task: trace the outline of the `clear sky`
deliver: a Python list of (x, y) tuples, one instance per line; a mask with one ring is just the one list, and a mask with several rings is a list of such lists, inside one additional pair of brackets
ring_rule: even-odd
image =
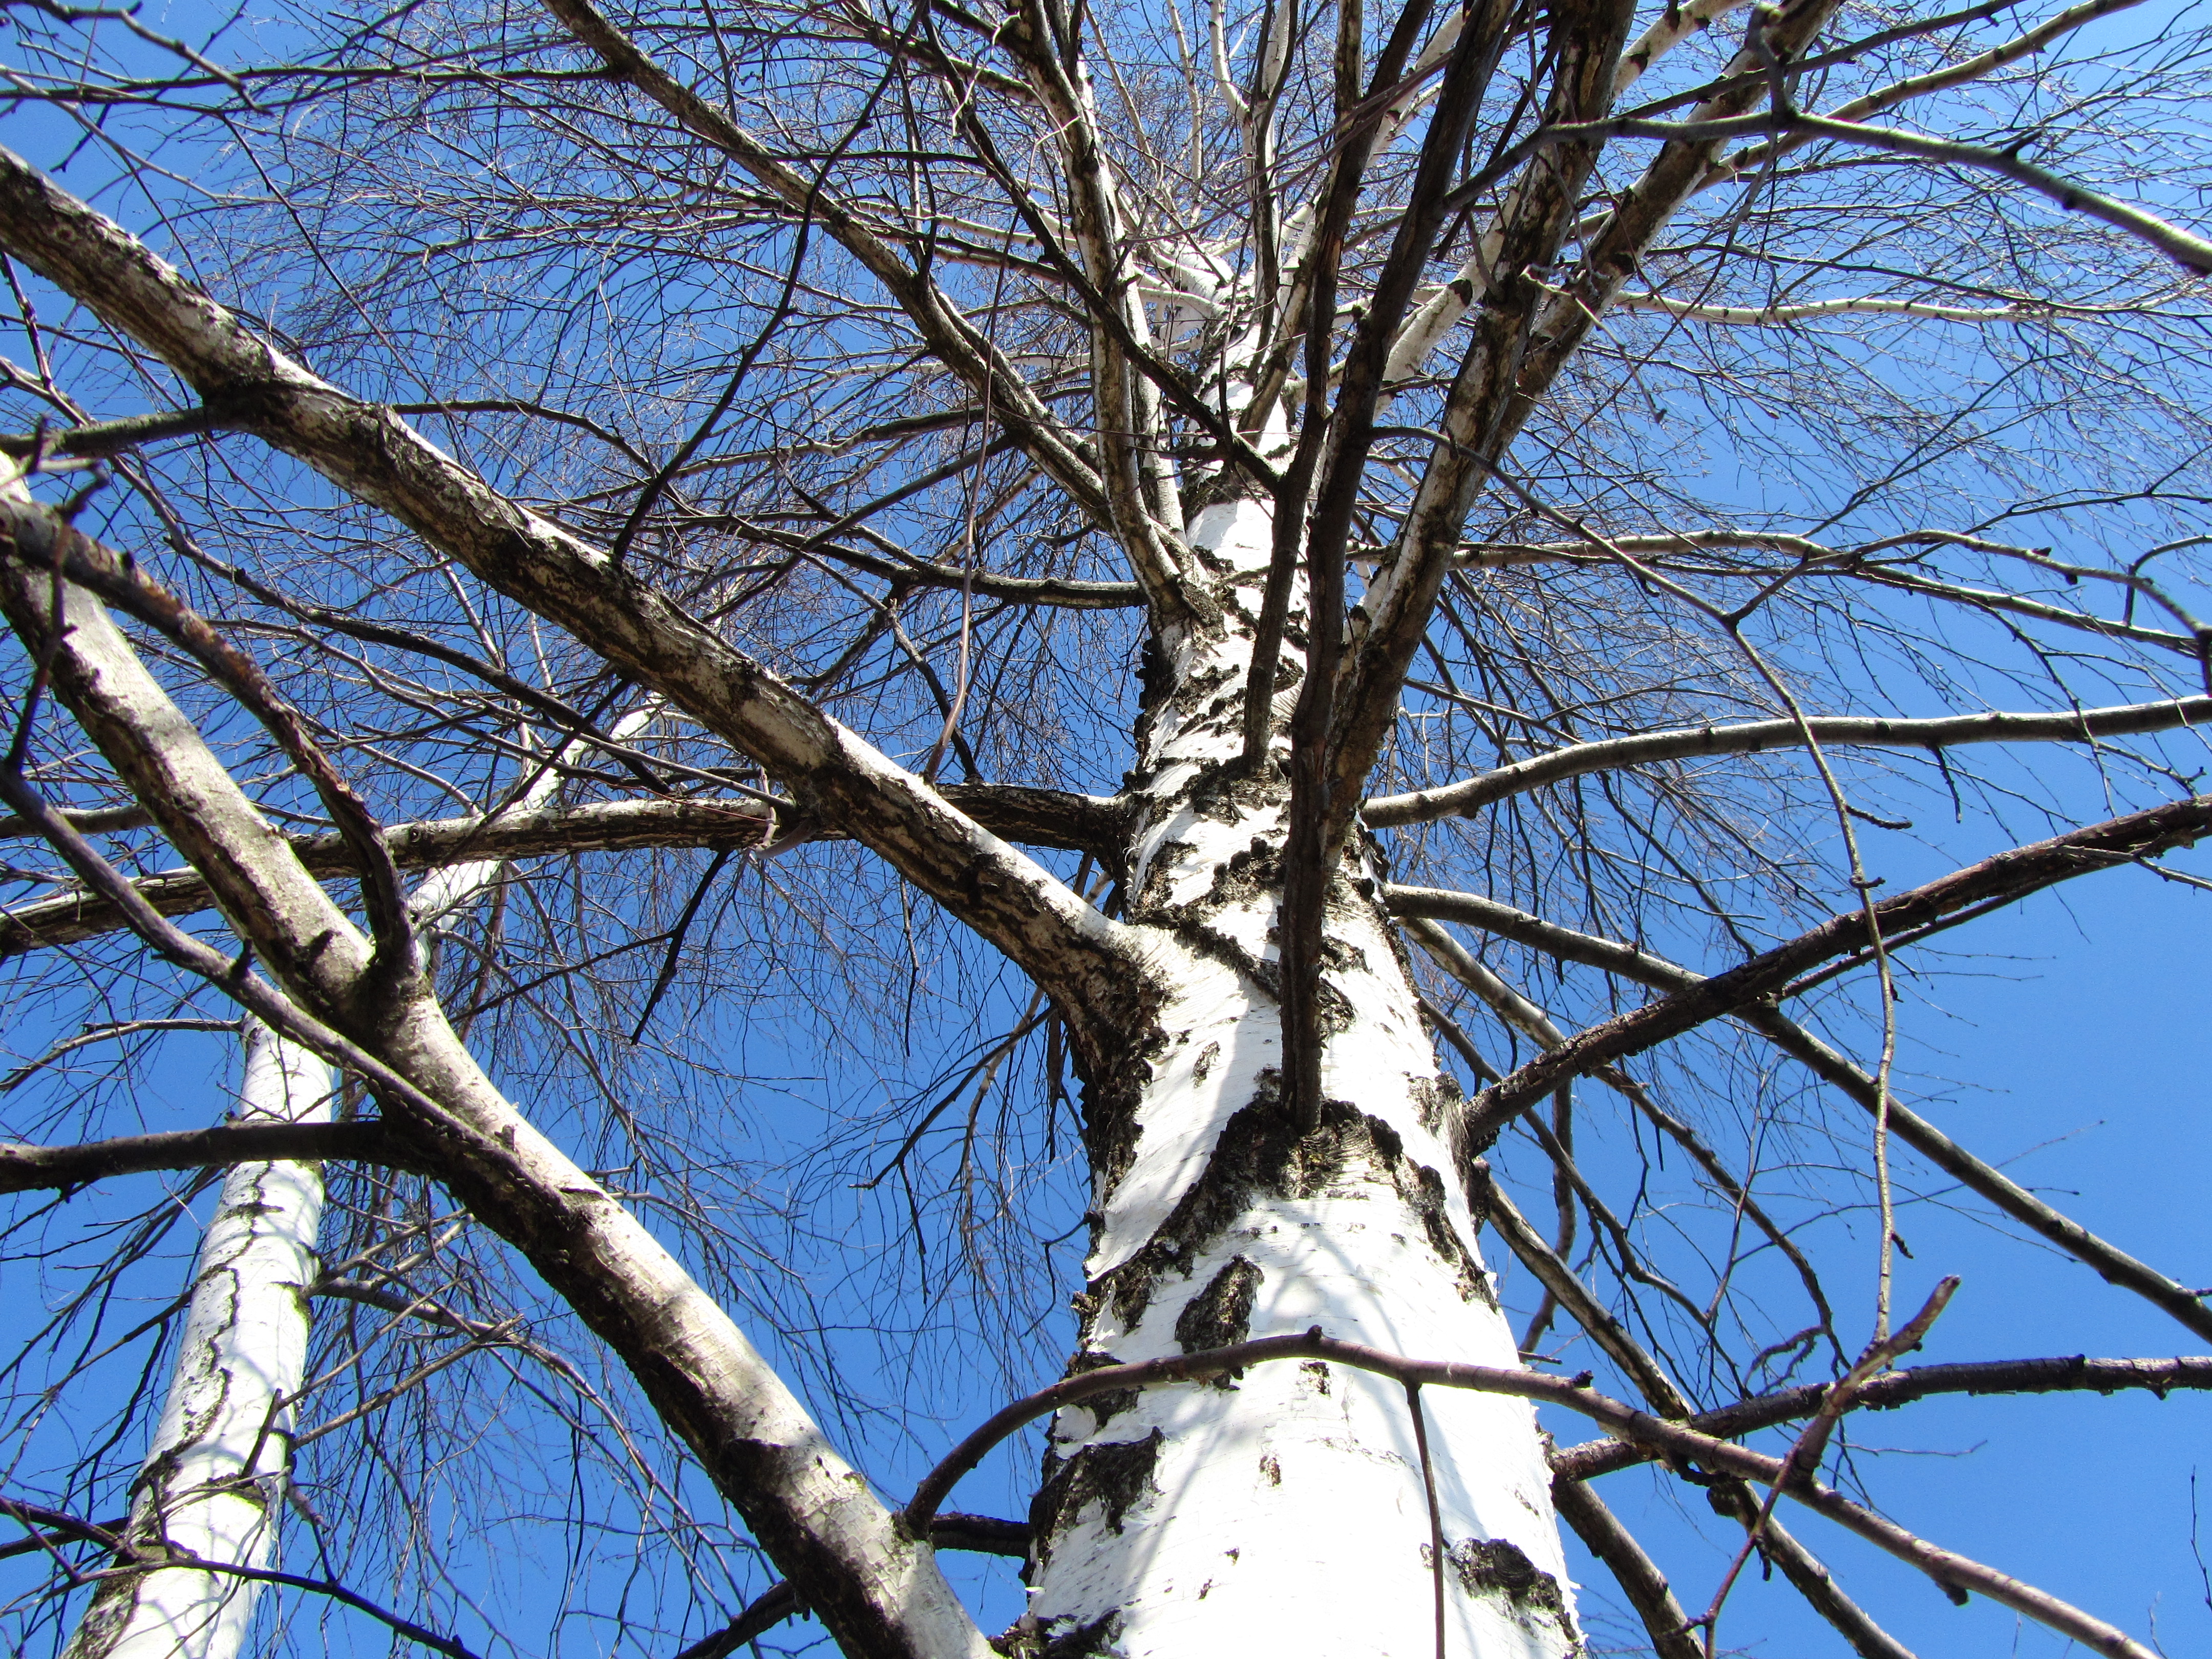
[[(1908, 1085), (1941, 1125), (2108, 1238), (2189, 1284), (2212, 1286), (2212, 1218), (2205, 1200), (2212, 1138), (2207, 1046), (2212, 1036), (2212, 896), (2125, 871), (2083, 879), (1974, 925), (1950, 943), (1984, 957), (1915, 990), (1903, 1012)], [(2212, 1650), (2212, 1395), (2142, 1397), (1941, 1400), (1853, 1420), (1853, 1456), (1887, 1511), (1917, 1533), (2031, 1580), (2181, 1655)], [(1976, 1200), (1919, 1201), (1903, 1212), (1900, 1300), (1911, 1305), (1944, 1273), (1965, 1281), (1921, 1360), (1985, 1359), (2041, 1354), (2159, 1355), (2188, 1351), (2194, 1340), (2148, 1305), (1994, 1220)], [(1844, 1586), (1924, 1659), (2057, 1656), (2061, 1643), (1983, 1601), (1959, 1610), (1911, 1571), (1786, 1506), (1784, 1514), (1834, 1565)], [(1728, 1530), (1699, 1514), (1697, 1493), (1669, 1478), (1632, 1473), (1610, 1477), (1601, 1489), (1661, 1558), (1686, 1605), (1698, 1611), (1728, 1561)], [(977, 1386), (980, 1368), (914, 1381), (915, 1419), (868, 1444), (866, 1467), (889, 1494), (902, 1494), (940, 1448), (1001, 1401)], [(1841, 1643), (1783, 1583), (1762, 1584), (1754, 1571), (1738, 1588), (1722, 1625), (1722, 1648), (1788, 1659), (1842, 1653)], [(141, 1102), (149, 1128), (209, 1121), (222, 1113), (233, 1066), (214, 1041), (188, 1040)], [(732, 1069), (787, 1080), (750, 1097), (799, 1136), (822, 1105), (807, 1098), (811, 1057), (761, 1031)], [(828, 1274), (820, 1288), (835, 1356), (885, 1389), (898, 1384), (861, 1326), (869, 1304)], [(1018, 1514), (1036, 1470), (1032, 1439), (972, 1475), (952, 1507)], [(955, 1577), (975, 1587), (987, 1629), (1002, 1626), (1019, 1607), (1006, 1567), (953, 1559)], [(1899, 886), (1950, 866), (1908, 842), (1869, 836), (1878, 867)], [(1600, 1649), (1616, 1645), (1627, 1627), (1603, 1610), (1613, 1596), (1604, 1569), (1585, 1565), (1586, 1610)], [(331, 1651), (371, 1653), (386, 1646), (378, 1627), (341, 1614), (320, 1623)], [(157, 1189), (141, 1182), (76, 1202), (126, 1212)], [(2100, 815), (2087, 784), (2068, 787), (2087, 818)], [(2201, 1559), (2192, 1547), (2192, 1480), (2203, 1517)], [(1081, 1203), (1064, 1181), (1047, 1195), (1079, 1215)], [(793, 1626), (775, 1645), (801, 1645), (819, 1627)], [(2199, 853), (2176, 866), (2212, 877), (2212, 860)], [(1846, 1332), (1865, 1330), (1862, 1293), (1846, 1316)], [(1588, 1434), (1570, 1419), (1549, 1425), (1563, 1441)], [(1494, 1237), (1484, 1239), (1492, 1267), (1504, 1267)], [(0, 1280), (0, 1309), (21, 1308)], [(180, 1263), (158, 1264), (173, 1285)]]

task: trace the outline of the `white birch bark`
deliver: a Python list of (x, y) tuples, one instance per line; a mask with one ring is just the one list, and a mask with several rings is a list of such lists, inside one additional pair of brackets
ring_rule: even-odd
[[(1323, 1126), (1301, 1139), (1276, 1103), (1281, 1015), (1273, 992), (1286, 784), (1236, 777), (1243, 686), (1270, 542), (1267, 508), (1247, 501), (1207, 508), (1189, 537), (1231, 614), (1225, 634), (1186, 635), (1140, 728), (1142, 811), (1130, 860), (1128, 920), (1153, 935), (1171, 991), (1121, 1079), (1094, 1085), (1087, 1100), (1097, 1194), (1078, 1370), (1320, 1326), (1330, 1335), (1422, 1356), (1512, 1366), (1516, 1347), (1479, 1260), (1455, 1131), (1457, 1092), (1441, 1079), (1370, 873), (1348, 863), (1329, 900)], [(1258, 1366), (1231, 1385), (1165, 1388), (1066, 1409), (1054, 1420), (1038, 1501), (1029, 1650), (1124, 1656), (1268, 1652), (1427, 1656), (1436, 1650), (1429, 1517), (1406, 1396), (1393, 1382), (1316, 1364)], [(1425, 1399), (1446, 1541), (1447, 1650), (1486, 1659), (1556, 1659), (1578, 1647), (1541, 1446), (1525, 1402), (1437, 1390)]]
[[(319, 1164), (261, 1162), (231, 1168), (203, 1240), (170, 1391), (136, 1483), (126, 1540), (140, 1554), (179, 1553), (213, 1565), (168, 1567), (103, 1583), (65, 1649), (65, 1659), (237, 1659), (263, 1583), (222, 1568), (265, 1568), (273, 1553), (290, 1462), (294, 1402), (305, 1378), (318, 1229), (325, 1194)], [(332, 1069), (306, 1048), (248, 1018), (242, 1081), (233, 1121), (330, 1121), (336, 1091)], [(497, 878), (505, 861), (489, 858), (448, 866), (428, 875), (410, 896), (410, 909), (418, 928), (436, 930)], [(525, 816), (550, 803), (562, 775), (548, 765), (511, 809)], [(641, 732), (656, 710), (650, 705), (624, 718), (610, 734), (619, 742)]]
[[(269, 1565), (289, 1471), (293, 1398), (302, 1377), (309, 1331), (308, 1292), (319, 1268), (314, 1243), (325, 1196), (319, 1164), (257, 1162), (228, 1170), (198, 1256), (171, 1389), (133, 1492), (125, 1539), (141, 1557), (175, 1556), (254, 1570)], [(230, 1659), (240, 1650), (261, 1583), (234, 1573), (174, 1565), (104, 1580), (65, 1650), (66, 1659)], [(246, 1036), (244, 1075), (234, 1121), (328, 1121), (334, 1086), (330, 1068), (304, 1048), (252, 1022)]]

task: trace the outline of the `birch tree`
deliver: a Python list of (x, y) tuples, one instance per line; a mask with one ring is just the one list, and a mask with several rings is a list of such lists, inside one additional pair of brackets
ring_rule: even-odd
[[(134, 1492), (126, 1538), (134, 1548), (177, 1547), (218, 1565), (211, 1570), (179, 1566), (110, 1578), (100, 1583), (66, 1650), (72, 1659), (119, 1659), (176, 1654), (223, 1659), (240, 1651), (262, 1581), (223, 1571), (222, 1567), (267, 1568), (288, 1476), (293, 1411), (305, 1383), (310, 1294), (319, 1276), (316, 1243), (324, 1197), (319, 1165), (310, 1162), (263, 1162), (231, 1168), (201, 1246), (167, 1399)], [(235, 1124), (320, 1125), (331, 1121), (337, 1079), (312, 1050), (247, 1017)], [(435, 869), (409, 897), (416, 925), (434, 932), (501, 874), (499, 861), (477, 860)], [(562, 780), (557, 769), (538, 765), (514, 804), (525, 812), (547, 805)], [(651, 708), (627, 716), (611, 729), (617, 741), (635, 736), (650, 720)]]
[[(2144, 1656), (2145, 1633), (1922, 1534), (1851, 1462), (1856, 1413), (1942, 1395), (2202, 1389), (2212, 1360), (2009, 1353), (1915, 1364), (1959, 1281), (1897, 1251), (1909, 1206), (1948, 1193), (2021, 1237), (2057, 1296), (2130, 1296), (2203, 1339), (2202, 1268), (2143, 1261), (1952, 1135), (1911, 1056), (1937, 935), (2078, 877), (2152, 870), (2191, 911), (2212, 650), (2203, 606), (2206, 422), (2202, 33), (2105, 0), (2057, 9), (1570, 0), (1196, 7), (461, 4), (351, 13), (15, 9), (0, 222), (13, 307), (0, 601), (14, 639), (3, 830), (28, 858), (0, 926), (21, 1025), (0, 1184), (27, 1194), (8, 1273), (44, 1298), (11, 1374), (19, 1640), (99, 1646), (117, 1611), (196, 1587), (147, 1651), (238, 1652), (254, 1585), (272, 1638), (311, 1619), (456, 1656), (544, 1640), (711, 1658), (818, 1630), (848, 1655), (1577, 1654), (1593, 1645), (1561, 1522), (1661, 1659), (1735, 1644), (1743, 1575), (1777, 1571), (1857, 1654), (1905, 1653), (1820, 1557), (1838, 1534), (2100, 1653)], [(242, 1018), (276, 1069), (341, 1079), (334, 1113), (222, 1115), (155, 1059)], [(221, 1191), (194, 1287), (245, 1237), (289, 1252), (262, 1276), (334, 1316), (255, 1321), (145, 1283), (199, 1192)], [(1600, 1479), (1653, 1462), (1702, 1492), (1729, 1540), (1711, 1582), (1672, 1584)], [(228, 1532), (163, 1493), (215, 1487), (172, 1458), (229, 1343), (269, 1380), (223, 1440)], [(175, 1374), (136, 1486), (123, 1435), (98, 1377)], [(1022, 1610), (985, 1622), (939, 1561), (958, 1549), (1019, 1558)], [(957, 1510), (963, 1476), (1024, 1443), (1041, 1456), (1022, 1516)], [(556, 1590), (484, 1567), (495, 1529), (562, 1561)], [(841, 1322), (878, 1323), (874, 1380)]]

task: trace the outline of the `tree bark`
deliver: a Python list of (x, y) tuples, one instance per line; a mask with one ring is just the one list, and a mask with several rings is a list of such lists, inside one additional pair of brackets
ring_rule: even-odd
[[(135, 1488), (125, 1540), (135, 1560), (187, 1558), (216, 1565), (121, 1572), (102, 1582), (65, 1650), (65, 1659), (229, 1659), (240, 1650), (261, 1584), (219, 1567), (264, 1568), (270, 1563), (289, 1470), (294, 1399), (303, 1379), (309, 1328), (307, 1293), (319, 1267), (314, 1247), (324, 1195), (319, 1164), (256, 1162), (230, 1168), (199, 1253), (171, 1389)], [(319, 1058), (257, 1023), (249, 1025), (236, 1121), (324, 1122), (331, 1119), (333, 1074)]]
[[(236, 1659), (263, 1582), (220, 1570), (265, 1567), (276, 1545), (279, 1500), (290, 1474), (291, 1420), (306, 1376), (311, 1289), (320, 1270), (315, 1242), (325, 1193), (319, 1164), (284, 1162), (234, 1165), (204, 1239), (168, 1401), (140, 1475), (126, 1541), (136, 1556), (181, 1550), (210, 1567), (167, 1569), (110, 1580), (95, 1594), (66, 1650), (66, 1659)], [(236, 1122), (329, 1123), (336, 1081), (331, 1067), (299, 1044), (249, 1019)], [(409, 897), (416, 923), (434, 934), (498, 878), (505, 861), (490, 857), (436, 869)], [(514, 816), (526, 822), (552, 803), (564, 775), (547, 764), (513, 803)], [(654, 712), (649, 705), (618, 723), (611, 734), (619, 741), (641, 731)]]
[[(1322, 1108), (1319, 1128), (1301, 1136), (1281, 1099), (1277, 923), (1290, 787), (1279, 766), (1243, 767), (1242, 702), (1273, 538), (1267, 508), (1249, 501), (1207, 507), (1188, 536), (1226, 616), (1221, 628), (1170, 630), (1149, 675), (1125, 908), (1172, 989), (1122, 1046), (1120, 1070), (1090, 1079), (1085, 1105), (1097, 1193), (1076, 1371), (1311, 1328), (1382, 1349), (1512, 1366), (1516, 1346), (1476, 1253), (1455, 1088), (1440, 1075), (1372, 875), (1352, 853), (1329, 886), (1322, 969)], [(1150, 1655), (1274, 1651), (1425, 1656), (1437, 1651), (1430, 1517), (1406, 1392), (1386, 1379), (1317, 1363), (1261, 1366), (1233, 1380), (1095, 1399), (1054, 1419), (1033, 1516), (1032, 1606), (1011, 1644), (1028, 1653)], [(1541, 1448), (1529, 1407), (1502, 1397), (1433, 1390), (1423, 1396), (1444, 1542), (1446, 1646), (1455, 1655), (1561, 1656), (1578, 1644)], [(1278, 677), (1276, 755), (1295, 673)]]

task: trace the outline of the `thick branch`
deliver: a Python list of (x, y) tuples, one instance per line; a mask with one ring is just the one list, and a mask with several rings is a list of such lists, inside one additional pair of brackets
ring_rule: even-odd
[[(2212, 1313), (2191, 1289), (2103, 1240), (1963, 1147), (1892, 1095), (1887, 1109), (1891, 1132), (1945, 1173), (2112, 1283), (2144, 1297), (2200, 1337), (2212, 1342)], [(1633, 946), (1577, 932), (1486, 898), (1437, 890), (1394, 887), (1386, 891), (1393, 913), (1460, 921), (1554, 956), (1668, 992), (1686, 990), (1703, 982), (1696, 973)], [(1736, 1017), (1872, 1113), (1880, 1103), (1875, 1079), (1863, 1069), (1771, 1006), (1760, 1004), (1736, 1011)]]
[(94, 1181), (129, 1174), (224, 1166), (247, 1162), (310, 1162), (345, 1159), (419, 1170), (421, 1159), (378, 1121), (316, 1123), (257, 1122), (118, 1138), (70, 1146), (0, 1145), (0, 1193), (76, 1188)]
[[(789, 803), (693, 798), (620, 801), (390, 826), (383, 833), (392, 860), (404, 871), (420, 871), (486, 860), (498, 861), (648, 848), (735, 848), (764, 846), (798, 826)], [(1017, 842), (1103, 854), (1117, 846), (1122, 805), (1115, 799), (1012, 786), (949, 786), (943, 793), (988, 829)], [(33, 949), (67, 945), (127, 925), (114, 907), (96, 893), (81, 888), (0, 913), (0, 959)], [(198, 872), (185, 868), (141, 878), (134, 885), (156, 912), (173, 917), (207, 908), (215, 899)], [(319, 878), (355, 874), (349, 850), (337, 836), (291, 837), (291, 848), (307, 869)], [(76, 815), (79, 830), (143, 827), (149, 815), (135, 807), (105, 815), (102, 825), (86, 823), (96, 815)], [(823, 830), (818, 839), (842, 839), (836, 830)], [(0, 822), (0, 835), (14, 833), (10, 819)]]
[(1589, 1416), (1614, 1436), (1650, 1448), (1652, 1455), (1773, 1486), (1954, 1591), (1978, 1592), (2115, 1659), (2155, 1659), (2151, 1650), (2108, 1623), (1991, 1567), (1936, 1546), (1775, 1459), (1641, 1411), (1561, 1378), (1521, 1370), (1413, 1359), (1327, 1337), (1317, 1326), (1303, 1334), (1261, 1338), (1222, 1348), (1098, 1369), (1068, 1377), (1000, 1410), (963, 1439), (922, 1482), (904, 1512), (907, 1527), (919, 1532), (962, 1474), (1019, 1428), (1065, 1406), (1110, 1391), (1201, 1380), (1279, 1358), (1321, 1359), (1425, 1387), (1456, 1388), (1527, 1399)]
[(1470, 1199), (1522, 1264), (1633, 1383), (1654, 1409), (1670, 1418), (1687, 1418), (1691, 1410), (1674, 1382), (1576, 1277), (1571, 1267), (1557, 1255), (1521, 1214), (1485, 1164), (1477, 1160), (1478, 1178)]
[[(1331, 858), (1340, 849), (1377, 755), (1396, 725), (1405, 676), (1426, 633), (1437, 594), (1453, 562), (1473, 501), (1548, 382), (1531, 383), (1524, 365), (1532, 326), (1546, 307), (1551, 289), (1535, 274), (1556, 263), (1600, 149), (1596, 142), (1542, 151), (1529, 159), (1481, 251), (1490, 270), (1480, 290), (1470, 341), (1438, 422), (1440, 437), (1403, 520), (1395, 550), (1362, 601), (1364, 625), (1336, 678), (1326, 767), (1328, 817), (1323, 842)], [(1569, 123), (1607, 106), (1633, 7), (1607, 0), (1553, 8), (1553, 81), (1543, 116), (1547, 124)]]
[[(1528, 1064), (1477, 1096), (1468, 1116), (1471, 1144), (1486, 1146), (1507, 1123), (1567, 1079), (1634, 1054), (1780, 992), (1800, 971), (1869, 944), (1864, 912), (1852, 910), (1740, 965), (1587, 1030)], [(1875, 905), (1876, 923), (1885, 939), (1924, 927), (1970, 908), (2009, 902), (2074, 876), (2152, 856), (2212, 833), (2212, 795), (2174, 802), (2006, 852)]]
[(1592, 1488), (1581, 1481), (1562, 1480), (1555, 1481), (1552, 1493), (1557, 1511), (1591, 1553), (1609, 1569), (1644, 1624), (1656, 1659), (1702, 1659), (1702, 1645), (1690, 1634), (1688, 1616), (1677, 1600), (1662, 1571)]
[[(783, 1620), (804, 1613), (806, 1607), (789, 1581), (779, 1581), (751, 1601), (730, 1623), (682, 1650), (675, 1659), (726, 1659)], [(1026, 1522), (958, 1513), (939, 1515), (931, 1522), (931, 1542), (935, 1549), (961, 1551), (1025, 1559), (1030, 1551), (1030, 1528)]]
[[(1853, 1408), (1892, 1409), (1929, 1397), (1957, 1394), (1978, 1395), (2093, 1392), (2104, 1395), (2135, 1389), (2163, 1395), (2173, 1390), (2212, 1390), (2212, 1356), (2161, 1358), (2094, 1358), (2069, 1356), (1926, 1365), (1886, 1373), (1869, 1380), (1853, 1394)], [(1689, 1425), (1701, 1432), (1732, 1439), (1783, 1423), (1809, 1419), (1820, 1410), (1830, 1391), (1827, 1384), (1810, 1384), (1735, 1403), (1686, 1419)], [(1604, 1440), (1560, 1449), (1551, 1458), (1555, 1475), (1562, 1480), (1583, 1480), (1648, 1461), (1655, 1453), (1618, 1440)]]
[(386, 409), (349, 397), (281, 355), (125, 233), (6, 151), (0, 151), (0, 240), (16, 256), (166, 362), (240, 427), (301, 459), (363, 501), (387, 511), (494, 587), (566, 629), (628, 676), (677, 703), (782, 780), (806, 807), (860, 840), (1051, 989), (1081, 1039), (1104, 1042), (1099, 1022), (1142, 985), (1142, 972), (1119, 930), (1029, 859), (978, 827), (918, 777), (897, 766), (660, 594), (615, 567), (603, 552), (505, 497), (434, 447)]
[[(1761, 55), (1747, 45), (1726, 66), (1724, 88), (1698, 107), (1685, 129), (1711, 135), (1669, 139), (1636, 181), (1616, 196), (1613, 210), (1584, 246), (1583, 257), (1543, 313), (1522, 368), (1522, 410), (1548, 389), (1637, 271), (1656, 236), (1692, 195), (1702, 187), (1723, 141), (1710, 129), (1753, 107), (1767, 92)], [(1766, 49), (1781, 62), (1802, 53), (1829, 21), (1838, 0), (1790, 0), (1759, 24)]]
[[(0, 603), (39, 660), (52, 664), (52, 685), (176, 845), (191, 847), (234, 927), (300, 1001), (298, 1007), (147, 908), (81, 836), (54, 817), (12, 762), (0, 771), (0, 794), (58, 845), (82, 878), (132, 912), (131, 923), (167, 956), (224, 988), (266, 1019), (368, 1079), (387, 1119), (418, 1144), (437, 1176), (473, 1214), (514, 1245), (629, 1368), (660, 1417), (688, 1442), (712, 1478), (854, 1659), (983, 1659), (988, 1650), (924, 1547), (907, 1537), (730, 1318), (629, 1212), (513, 1108), (465, 1049), (420, 975), (374, 981), (366, 942), (245, 795), (89, 594), (33, 572), (12, 557), (0, 560)], [(58, 587), (64, 616), (49, 614)]]
[(1647, 732), (1577, 744), (1522, 760), (1441, 788), (1369, 799), (1361, 811), (1369, 827), (1391, 827), (1471, 813), (1498, 799), (1588, 773), (1693, 757), (1760, 752), (1804, 746), (1808, 735), (1822, 744), (1936, 749), (1969, 744), (2037, 741), (2087, 742), (2106, 737), (2141, 734), (2212, 722), (2212, 697), (2197, 697), (2059, 713), (1987, 713), (1926, 719), (1814, 717), (1803, 723), (1784, 720)]

